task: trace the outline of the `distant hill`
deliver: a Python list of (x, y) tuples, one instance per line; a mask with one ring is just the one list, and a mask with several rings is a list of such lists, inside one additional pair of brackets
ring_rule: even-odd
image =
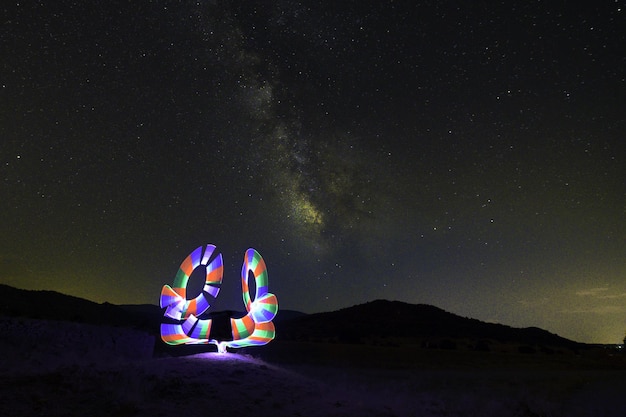
[(274, 320), (275, 323), (280, 323), (289, 321), (306, 316), (307, 316), (307, 314), (299, 311), (293, 310), (283, 310), (279, 308), (278, 312)]
[(41, 290), (24, 290), (0, 284), (0, 315), (38, 319), (59, 320), (90, 324), (134, 327), (152, 333), (158, 328), (160, 320), (160, 307), (151, 305), (131, 306), (121, 306), (108, 303), (100, 304), (77, 297), (67, 295), (53, 291)]
[[(0, 305), (0, 316), (21, 317), (37, 319), (60, 320), (82, 323), (132, 327), (139, 328), (150, 333), (158, 335), (164, 311), (157, 305), (148, 304), (134, 305), (116, 305), (108, 303), (99, 304), (91, 301), (53, 291), (43, 290), (26, 290), (0, 284), (0, 297), (3, 301)], [(304, 313), (292, 310), (279, 310), (274, 322), (278, 323), (292, 320), (307, 315)], [(211, 312), (210, 316), (222, 321), (224, 317), (242, 317), (246, 312), (230, 311), (221, 311), (217, 312)]]
[(504, 325), (484, 322), (474, 319), (459, 316), (430, 305), (404, 303), (397, 301), (378, 300), (331, 312), (312, 314), (295, 318), (277, 326), (277, 339), (292, 340), (326, 341), (344, 343), (369, 343), (382, 344), (405, 343), (420, 344), (424, 347), (454, 347), (457, 342), (462, 340), (478, 349), (488, 349), (489, 344), (493, 342), (533, 346), (560, 347), (573, 349), (584, 345), (538, 328), (515, 328)]
[[(430, 305), (404, 303), (397, 301), (378, 300), (330, 312), (311, 314), (290, 310), (280, 310), (274, 321), (277, 329), (277, 340), (330, 342), (335, 343), (398, 344), (418, 344), (424, 347), (454, 348), (460, 343), (468, 344), (479, 350), (487, 350), (494, 342), (522, 345), (575, 349), (586, 346), (538, 328), (515, 328), (504, 325), (484, 322), (459, 316)], [(83, 323), (131, 327), (145, 331), (158, 337), (163, 310), (157, 305), (115, 305), (108, 303), (101, 304), (52, 291), (36, 291), (19, 289), (0, 284), (0, 315), (40, 319), (61, 320)], [(224, 317), (241, 316), (243, 312), (213, 312), (217, 325)]]

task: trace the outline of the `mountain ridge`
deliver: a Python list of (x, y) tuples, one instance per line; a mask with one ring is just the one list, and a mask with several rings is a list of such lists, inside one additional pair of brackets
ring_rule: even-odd
[(392, 301), (380, 299), (334, 311), (306, 315), (282, 324), (277, 330), (277, 339), (330, 341), (337, 342), (382, 343), (386, 340), (399, 339), (416, 343), (427, 344), (432, 341), (470, 339), (476, 344), (488, 340), (500, 343), (510, 343), (562, 347), (574, 349), (586, 344), (570, 340), (537, 327), (517, 328), (502, 324), (483, 322), (479, 320), (460, 316), (446, 311), (438, 307), (426, 304), (412, 304), (399, 301)]
[[(517, 328), (501, 324), (484, 322), (450, 313), (436, 306), (379, 299), (333, 311), (308, 314), (293, 310), (280, 310), (275, 320), (277, 331), (277, 340), (324, 341), (347, 343), (398, 343), (398, 341), (427, 344), (449, 340), (472, 339), (476, 345), (485, 340), (506, 343), (553, 346), (575, 349), (586, 345), (562, 337), (537, 327)], [(158, 306), (149, 304), (131, 305), (116, 305), (106, 302), (101, 304), (81, 298), (48, 290), (26, 290), (0, 284), (0, 297), (4, 300), (0, 307), (0, 315), (41, 319), (62, 320), (83, 323), (133, 327), (157, 335), (164, 310)], [(233, 316), (237, 312), (227, 312)]]

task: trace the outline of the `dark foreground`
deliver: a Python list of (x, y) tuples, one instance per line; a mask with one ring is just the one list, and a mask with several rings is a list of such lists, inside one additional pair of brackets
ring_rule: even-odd
[(204, 353), (187, 356), (153, 356), (154, 337), (127, 329), (54, 322), (11, 319), (0, 321), (4, 337), (0, 341), (0, 415), (97, 416), (219, 416), (242, 415), (269, 416), (537, 416), (561, 417), (626, 415), (623, 393), (626, 388), (625, 356), (608, 352), (556, 353), (475, 352), (433, 349), (276, 341), (267, 346), (230, 354)]

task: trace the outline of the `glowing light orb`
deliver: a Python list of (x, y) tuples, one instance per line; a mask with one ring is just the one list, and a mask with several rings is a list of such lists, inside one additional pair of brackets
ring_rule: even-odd
[[(215, 344), (219, 353), (226, 352), (227, 347), (236, 348), (268, 344), (275, 336), (275, 328), (272, 321), (278, 310), (278, 302), (276, 296), (268, 291), (268, 275), (265, 262), (259, 253), (251, 248), (245, 252), (241, 274), (242, 295), (247, 314), (240, 318), (230, 318), (232, 340), (220, 341), (210, 338), (212, 319), (203, 319), (199, 317), (210, 308), (209, 300), (217, 297), (223, 277), (223, 261), (221, 253), (211, 259), (216, 247), (208, 244), (205, 249), (201, 246), (190, 253), (182, 263), (176, 275), (172, 286), (166, 285), (161, 289), (160, 306), (165, 309), (164, 316), (169, 321), (161, 323), (161, 337), (164, 342), (171, 345), (190, 344)], [(206, 267), (205, 285), (198, 296), (190, 300), (186, 299), (186, 291), (189, 278), (195, 269), (201, 266)], [(249, 276), (251, 272), (255, 281), (255, 293), (252, 299), (249, 290)]]

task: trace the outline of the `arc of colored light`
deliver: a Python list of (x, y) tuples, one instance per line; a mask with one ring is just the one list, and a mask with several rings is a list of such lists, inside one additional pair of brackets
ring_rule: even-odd
[[(275, 327), (271, 320), (276, 316), (278, 309), (278, 304), (276, 296), (268, 292), (268, 275), (266, 265), (262, 257), (256, 250), (249, 248), (244, 255), (244, 260), (241, 272), (242, 294), (244, 304), (248, 313), (243, 318), (231, 319), (231, 325), (233, 337), (233, 341), (223, 342), (229, 347), (237, 348), (242, 347), (263, 345), (268, 343), (275, 338)], [(256, 288), (254, 300), (251, 299), (249, 291), (249, 271), (253, 274)]]
[[(190, 253), (181, 264), (174, 280), (173, 286), (165, 285), (161, 293), (160, 304), (161, 308), (166, 308), (165, 316), (178, 320), (186, 320), (181, 324), (161, 323), (161, 337), (167, 344), (208, 343), (208, 336), (210, 332), (211, 320), (201, 320), (196, 317), (207, 311), (210, 306), (207, 296), (215, 298), (218, 294), (223, 277), (223, 256), (219, 254), (209, 263), (216, 246), (207, 244), (205, 251), (201, 245)], [(186, 300), (186, 289), (189, 278), (195, 269), (201, 265), (206, 266), (205, 284), (202, 291), (198, 296), (191, 300)]]

